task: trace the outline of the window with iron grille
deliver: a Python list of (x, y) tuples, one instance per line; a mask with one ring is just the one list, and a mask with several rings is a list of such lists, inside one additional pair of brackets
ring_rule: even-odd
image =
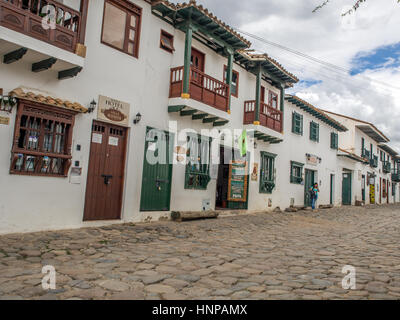
[(318, 142), (319, 140), (319, 124), (315, 122), (312, 121), (310, 124), (310, 140)]
[(261, 152), (261, 158), (260, 177), (260, 181), (259, 192), (262, 193), (271, 193), (275, 186), (275, 181), (274, 164), (276, 156), (276, 154), (274, 154), (266, 152)]
[(186, 167), (185, 178), (185, 189), (196, 189), (205, 190), (210, 180), (209, 168), (210, 166), (210, 150), (211, 140), (209, 137), (199, 136), (201, 135), (188, 134), (187, 141), (186, 161), (187, 161)]
[(301, 184), (303, 180), (302, 176), (303, 174), (303, 170), (304, 164), (298, 162), (292, 161), (291, 160), (290, 177), (290, 183), (299, 184)]
[(299, 114), (300, 113), (293, 112), (292, 117), (292, 132), (296, 134), (302, 135), (303, 133), (303, 115)]
[(15, 174), (19, 174), (43, 176), (53, 176), (66, 177), (71, 163), (71, 152), (72, 134), (75, 112), (53, 107), (20, 99), (17, 112), (11, 163), (10, 173)]
[(334, 132), (331, 132), (331, 147), (332, 149), (336, 149), (337, 151), (338, 147), (338, 134)]

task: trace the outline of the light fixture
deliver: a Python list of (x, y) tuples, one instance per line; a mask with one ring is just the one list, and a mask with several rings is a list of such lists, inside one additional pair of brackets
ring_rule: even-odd
[(134, 124), (138, 124), (141, 120), (141, 116), (142, 117), (140, 113), (137, 113), (134, 120), (133, 121)]
[(17, 100), (15, 97), (11, 96), (3, 95), (1, 91), (0, 94), (0, 110), (3, 111), (11, 113), (13, 107), (17, 104)]
[(96, 101), (93, 99), (91, 103), (90, 101), (90, 107), (88, 109), (88, 113), (92, 113), (95, 109), (97, 105)]

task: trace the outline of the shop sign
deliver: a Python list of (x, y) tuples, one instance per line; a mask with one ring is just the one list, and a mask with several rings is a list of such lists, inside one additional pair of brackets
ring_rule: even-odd
[(319, 164), (322, 160), (322, 159), (315, 155), (310, 154), (306, 154), (306, 158), (307, 164), (309, 164), (315, 166)]
[(0, 116), (0, 125), (9, 125), (10, 119), (9, 117), (4, 117)]
[(248, 181), (247, 168), (247, 161), (231, 161), (230, 164), (229, 171), (228, 194), (228, 201), (246, 202), (247, 198), (247, 185)]
[(129, 126), (130, 103), (128, 103), (100, 95), (99, 97), (98, 116), (98, 120), (112, 123), (124, 126)]

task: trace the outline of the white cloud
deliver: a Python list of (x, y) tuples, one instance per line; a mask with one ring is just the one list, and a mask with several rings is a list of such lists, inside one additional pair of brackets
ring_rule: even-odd
[[(312, 13), (312, 11), (322, 0), (303, 1), (293, 0), (246, 0), (199, 0), (203, 5), (229, 25), (238, 27), (245, 31), (347, 69), (352, 67), (352, 59), (357, 55), (367, 55), (381, 46), (393, 44), (400, 42), (400, 4), (393, 0), (366, 1), (352, 16), (342, 18), (341, 14), (349, 4), (349, 0), (333, 0), (319, 11)], [(400, 90), (382, 86), (378, 83), (369, 81), (365, 76), (400, 87), (400, 69), (388, 60), (386, 65), (382, 65), (380, 69), (365, 71), (361, 74), (352, 77), (336, 70), (328, 70), (315, 63), (300, 58), (292, 54), (249, 38), (254, 48), (268, 53), (301, 79), (308, 80), (320, 80), (324, 81), (305, 88), (303, 84), (297, 88), (298, 95), (319, 107), (373, 122), (391, 138), (393, 146), (400, 150), (400, 130), (397, 130), (400, 119)]]

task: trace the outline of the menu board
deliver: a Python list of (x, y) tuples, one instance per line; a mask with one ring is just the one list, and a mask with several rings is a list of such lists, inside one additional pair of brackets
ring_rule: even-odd
[(228, 195), (227, 201), (231, 201), (242, 202), (247, 202), (247, 188), (248, 178), (247, 161), (230, 161), (229, 172)]

